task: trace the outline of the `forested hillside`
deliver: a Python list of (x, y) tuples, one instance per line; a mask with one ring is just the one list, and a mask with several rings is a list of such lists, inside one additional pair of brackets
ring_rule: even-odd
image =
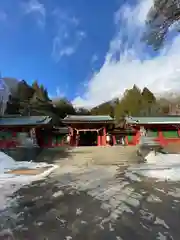
[[(76, 109), (73, 106), (70, 101), (64, 98), (53, 100), (49, 98), (47, 90), (45, 89), (43, 85), (39, 85), (37, 81), (34, 81), (32, 85), (27, 84), (25, 80), (18, 82), (17, 86), (13, 93), (9, 98), (7, 105), (6, 114), (36, 115), (47, 115), (53, 118), (54, 123), (58, 124), (60, 123), (60, 119), (64, 117), (69, 114), (86, 115), (109, 115), (115, 118), (118, 123), (122, 119), (127, 115), (136, 116), (160, 116), (168, 114), (170, 101), (169, 99), (156, 99), (155, 95), (147, 88), (145, 88), (141, 91), (135, 84), (132, 89), (127, 89), (121, 99), (114, 99), (110, 101), (104, 103), (89, 110), (84, 108)], [(177, 101), (179, 104), (179, 97)]]
[(24, 80), (19, 82), (17, 86), (16, 91), (14, 91), (12, 95), (9, 96), (9, 100), (7, 104), (7, 108), (6, 109), (5, 114), (20, 114), (25, 116), (28, 115), (47, 115), (52, 117), (55, 124), (59, 124), (60, 120), (60, 118), (64, 118), (67, 114), (75, 114), (76, 112), (74, 108), (70, 102), (66, 99), (60, 99), (55, 101), (57, 102), (51, 102), (53, 101), (49, 98), (47, 90), (45, 89), (43, 85), (39, 85), (37, 81), (33, 82), (32, 86), (28, 85), (26, 81), (25, 82)]
[(141, 91), (135, 84), (132, 89), (127, 89), (124, 93), (122, 99), (116, 99), (102, 104), (92, 109), (91, 112), (93, 114), (108, 114), (116, 118), (117, 122), (125, 116), (127, 115), (136, 116), (161, 116), (166, 115), (168, 114), (170, 101), (165, 99), (156, 99), (156, 98), (152, 92), (147, 88), (145, 88)]

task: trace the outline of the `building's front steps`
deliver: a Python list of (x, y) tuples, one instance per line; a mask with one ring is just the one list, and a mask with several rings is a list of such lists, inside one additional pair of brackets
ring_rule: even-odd
[[(120, 146), (116, 146), (110, 147), (106, 146), (104, 147), (80, 147), (72, 148), (69, 152), (69, 153), (67, 161), (71, 161), (71, 164), (81, 166), (94, 164), (101, 165), (122, 165), (132, 163), (136, 163), (137, 161), (137, 151), (138, 147), (136, 146), (124, 146), (126, 147)], [(64, 161), (64, 164), (66, 164), (66, 161)]]

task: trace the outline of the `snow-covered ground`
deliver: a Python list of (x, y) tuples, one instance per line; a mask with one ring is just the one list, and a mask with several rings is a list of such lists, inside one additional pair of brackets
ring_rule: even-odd
[[(23, 162), (17, 162), (12, 158), (2, 152), (0, 152), (0, 202), (0, 210), (4, 209), (10, 201), (9, 201), (12, 194), (22, 187), (23, 185), (27, 185), (34, 181), (40, 180), (41, 179), (47, 176), (54, 170), (59, 166), (56, 165), (43, 163)], [(36, 175), (23, 175), (11, 174), (7, 173), (8, 171), (18, 169), (33, 169), (42, 168), (45, 167), (50, 167), (41, 173)]]
[(180, 181), (180, 154), (168, 154), (156, 153), (152, 151), (145, 157), (146, 161), (145, 163), (135, 166), (130, 167), (128, 168), (128, 172), (135, 173), (139, 175), (142, 175), (147, 177), (154, 178), (157, 180), (162, 181), (166, 180), (171, 181)]
[[(50, 239), (59, 239), (60, 234), (67, 234), (63, 239), (74, 239), (71, 234), (78, 231), (83, 237), (77, 239), (85, 239), (93, 233), (98, 233), (98, 237), (89, 237), (92, 239), (106, 239), (103, 237), (99, 237), (104, 232), (104, 236), (109, 236), (106, 234), (114, 234), (114, 238), (106, 237), (109, 239), (119, 239), (128, 240), (134, 237), (134, 239), (179, 239), (179, 228), (178, 224), (179, 220), (180, 186), (177, 175), (175, 178), (171, 177), (172, 182), (166, 182), (164, 177), (167, 173), (163, 171), (169, 170), (174, 171), (174, 176), (178, 174), (180, 166), (179, 161), (179, 155), (165, 155), (159, 154), (155, 155), (151, 152), (146, 156), (148, 162), (129, 166), (110, 166), (91, 164), (82, 164), (83, 158), (98, 157), (97, 151), (92, 148), (86, 154), (82, 151), (73, 156), (57, 163), (61, 166), (45, 181), (32, 185), (27, 189), (21, 189), (18, 204), (22, 201), (22, 206), (18, 210), (18, 216), (15, 215), (16, 220), (12, 219), (19, 226), (19, 235), (25, 230), (25, 234), (29, 233), (29, 239), (37, 237), (37, 229), (46, 236), (52, 232), (47, 229), (52, 226), (56, 229), (57, 233), (56, 238), (54, 238), (54, 232)], [(151, 177), (156, 178), (159, 182), (152, 180)], [(25, 239), (28, 235), (24, 235), (21, 239)], [(110, 151), (114, 151), (113, 147)], [(90, 226), (94, 224), (97, 226)]]

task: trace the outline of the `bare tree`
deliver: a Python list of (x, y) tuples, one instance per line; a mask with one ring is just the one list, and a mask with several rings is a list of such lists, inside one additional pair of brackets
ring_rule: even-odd
[[(153, 46), (155, 50), (159, 49), (163, 44), (166, 37), (169, 29), (173, 24), (178, 22), (180, 18), (180, 0), (154, 0), (154, 3), (147, 16), (146, 23), (146, 30), (144, 34), (143, 38), (147, 43), (148, 44)], [(178, 27), (177, 30), (179, 31)]]
[(0, 116), (2, 116), (4, 112), (3, 105), (3, 96), (0, 100)]
[(0, 112), (1, 116), (5, 114), (4, 113), (6, 109), (7, 103), (9, 99), (10, 91), (8, 86), (7, 86), (2, 78), (0, 78)]

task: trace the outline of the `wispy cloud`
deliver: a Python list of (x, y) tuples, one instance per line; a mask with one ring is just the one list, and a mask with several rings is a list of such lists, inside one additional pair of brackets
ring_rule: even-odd
[(146, 15), (152, 4), (152, 0), (139, 0), (138, 4), (134, 6), (126, 4), (120, 7), (120, 8), (115, 14), (116, 34), (110, 43), (109, 50), (106, 55), (104, 64), (99, 71), (93, 75), (89, 82), (84, 94), (74, 99), (73, 103), (78, 106), (92, 106), (111, 99), (115, 97), (119, 97), (123, 94), (124, 90), (133, 86), (133, 84), (137, 84), (141, 88), (147, 86), (156, 93), (172, 90), (175, 91), (180, 88), (180, 42), (180, 35), (175, 36), (171, 42), (167, 42), (162, 50), (154, 56), (150, 56), (147, 46), (141, 42), (141, 38), (144, 28), (144, 23)]
[(59, 99), (64, 98), (67, 94), (66, 93), (68, 89), (68, 87), (66, 84), (63, 88), (63, 91), (61, 86), (61, 89), (58, 85), (56, 88), (54, 93), (53, 94), (49, 94), (50, 99), (54, 99), (52, 100), (57, 99)]
[(91, 62), (94, 63), (98, 60), (98, 58), (97, 54), (94, 54), (92, 57)]
[(85, 37), (86, 39), (86, 33), (83, 31), (77, 31), (77, 36), (80, 41), (84, 39)]
[(23, 10), (24, 14), (30, 14), (34, 15), (35, 19), (36, 19), (37, 23), (40, 27), (44, 27), (45, 25), (46, 13), (46, 9), (44, 4), (37, 0), (29, 0), (29, 1), (25, 3), (25, 1), (22, 5)]
[(7, 19), (7, 13), (5, 11), (1, 10), (0, 11), (0, 22), (6, 21)]
[(64, 56), (71, 56), (76, 50), (76, 48), (75, 44), (74, 46), (62, 44), (62, 40), (60, 36), (58, 36), (53, 39), (53, 54), (52, 52), (53, 57), (57, 62)]
[(78, 19), (67, 12), (57, 9), (59, 10), (56, 9), (53, 14), (54, 15), (57, 28), (57, 31), (53, 40), (53, 44), (52, 55), (53, 58), (57, 63), (62, 57), (66, 56), (66, 57), (70, 56), (75, 53), (80, 43), (86, 36), (85, 32), (80, 29), (79, 28), (79, 21)]

